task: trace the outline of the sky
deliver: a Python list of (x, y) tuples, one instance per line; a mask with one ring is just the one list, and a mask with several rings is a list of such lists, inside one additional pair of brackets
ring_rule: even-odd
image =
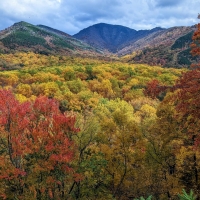
[(99, 23), (105, 23), (125, 26), (137, 30), (151, 29), (157, 27), (167, 28), (175, 26), (189, 26), (200, 23), (200, 19), (197, 19), (197, 16), (200, 11), (200, 0), (0, 0), (0, 31), (12, 25), (17, 22), (25, 21), (34, 25), (42, 24), (65, 32), (72, 35), (89, 26)]

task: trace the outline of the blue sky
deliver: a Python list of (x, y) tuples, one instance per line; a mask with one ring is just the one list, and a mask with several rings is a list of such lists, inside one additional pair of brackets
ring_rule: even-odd
[(197, 18), (197, 16), (200, 11), (200, 0), (0, 0), (0, 31), (14, 24), (15, 22), (24, 21), (31, 23), (35, 25), (40, 24), (46, 25), (63, 31), (70, 34), (74, 34), (87, 27), (101, 22), (111, 24), (123, 25), (137, 30), (146, 29), (150, 29), (156, 27), (161, 27), (166, 28), (176, 26), (189, 26), (200, 22)]

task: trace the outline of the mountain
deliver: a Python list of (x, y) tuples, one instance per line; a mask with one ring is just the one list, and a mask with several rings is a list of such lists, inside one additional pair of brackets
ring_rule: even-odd
[(100, 23), (89, 27), (82, 30), (78, 33), (72, 36), (87, 43), (94, 47), (99, 48), (103, 50), (107, 50), (113, 53), (116, 53), (121, 49), (126, 46), (130, 44), (130, 42), (134, 42), (152, 33), (159, 32), (163, 30), (162, 28), (155, 28), (151, 30), (141, 30), (137, 31), (133, 29), (126, 27), (118, 25), (113, 25), (102, 23)]
[(100, 54), (100, 51), (93, 47), (83, 42), (78, 40), (67, 34), (61, 31), (42, 25), (35, 26), (26, 22), (19, 22), (8, 28), (4, 30), (0, 31), (0, 52), (5, 53), (13, 52), (18, 51), (32, 51), (34, 52), (48, 55), (49, 54), (56, 54), (65, 55), (78, 54), (82, 55), (87, 54), (91, 55)]

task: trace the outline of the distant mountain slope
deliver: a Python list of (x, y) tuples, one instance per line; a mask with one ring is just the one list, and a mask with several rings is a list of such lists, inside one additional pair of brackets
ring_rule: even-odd
[(146, 63), (152, 65), (161, 65), (165, 67), (174, 67), (178, 68), (185, 67), (189, 67), (191, 63), (196, 61), (196, 58), (193, 58), (190, 53), (190, 45), (193, 32), (195, 30), (195, 26), (188, 27), (184, 26), (177, 27), (173, 27), (166, 29), (159, 28), (155, 28), (151, 30), (141, 30), (137, 31), (123, 26), (101, 23), (89, 27), (85, 29), (74, 35), (74, 37), (83, 41), (91, 45), (102, 49), (114, 53), (120, 57), (123, 57), (123, 60), (127, 62), (138, 63)]
[(123, 55), (127, 55), (124, 57), (126, 61), (134, 63), (146, 63), (152, 65), (161, 65), (165, 67), (174, 67), (178, 68), (185, 67), (190, 67), (191, 62), (195, 62), (196, 58), (193, 58), (190, 53), (190, 43), (192, 42), (192, 38), (193, 32), (195, 28), (193, 27), (173, 27), (162, 31), (158, 33), (154, 33), (135, 42), (118, 51), (118, 55), (122, 56)]
[(164, 29), (160, 28), (155, 28), (151, 30), (143, 30), (137, 31), (133, 29), (126, 27), (118, 25), (113, 25), (102, 23), (100, 23), (89, 27), (82, 30), (78, 33), (72, 36), (83, 41), (95, 47), (110, 51), (110, 52), (115, 53), (119, 51), (122, 48), (127, 45), (132, 41), (133, 42), (138, 40), (152, 33), (158, 32)]
[(0, 32), (0, 52), (4, 52), (23, 51), (31, 51), (43, 54), (59, 54), (63, 55), (74, 54), (83, 54), (90, 51), (90, 54), (98, 54), (97, 49), (85, 43), (74, 38), (67, 34), (55, 29), (46, 26), (40, 25), (36, 26), (25, 22), (19, 22), (8, 28)]
[(192, 27), (187, 27), (181, 26), (183, 27), (173, 27), (168, 29), (162, 30), (158, 32), (154, 32), (146, 36), (141, 38), (138, 40), (132, 42), (128, 45), (122, 49), (118, 51), (118, 55), (126, 55), (126, 54), (134, 52), (134, 51), (143, 49), (147, 47), (155, 47), (161, 45), (171, 46), (178, 38), (192, 31), (193, 30)]

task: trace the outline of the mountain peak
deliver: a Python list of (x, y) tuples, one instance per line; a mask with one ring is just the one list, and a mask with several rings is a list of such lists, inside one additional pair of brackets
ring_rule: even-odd
[(33, 25), (29, 23), (24, 21), (19, 21), (21, 22), (17, 22), (13, 24), (14, 28), (16, 26), (31, 26), (29, 25), (33, 26)]
[(98, 23), (82, 30), (78, 33), (74, 35), (74, 37), (83, 41), (95, 47), (110, 51), (110, 52), (115, 53), (129, 43), (130, 41), (137, 40), (153, 32), (157, 32), (163, 29), (159, 27), (157, 27), (151, 30), (145, 30), (137, 31), (133, 29), (124, 26), (118, 25), (114, 25), (103, 23)]
[(160, 27), (156, 27), (150, 30), (156, 31), (165, 30), (165, 28)]

